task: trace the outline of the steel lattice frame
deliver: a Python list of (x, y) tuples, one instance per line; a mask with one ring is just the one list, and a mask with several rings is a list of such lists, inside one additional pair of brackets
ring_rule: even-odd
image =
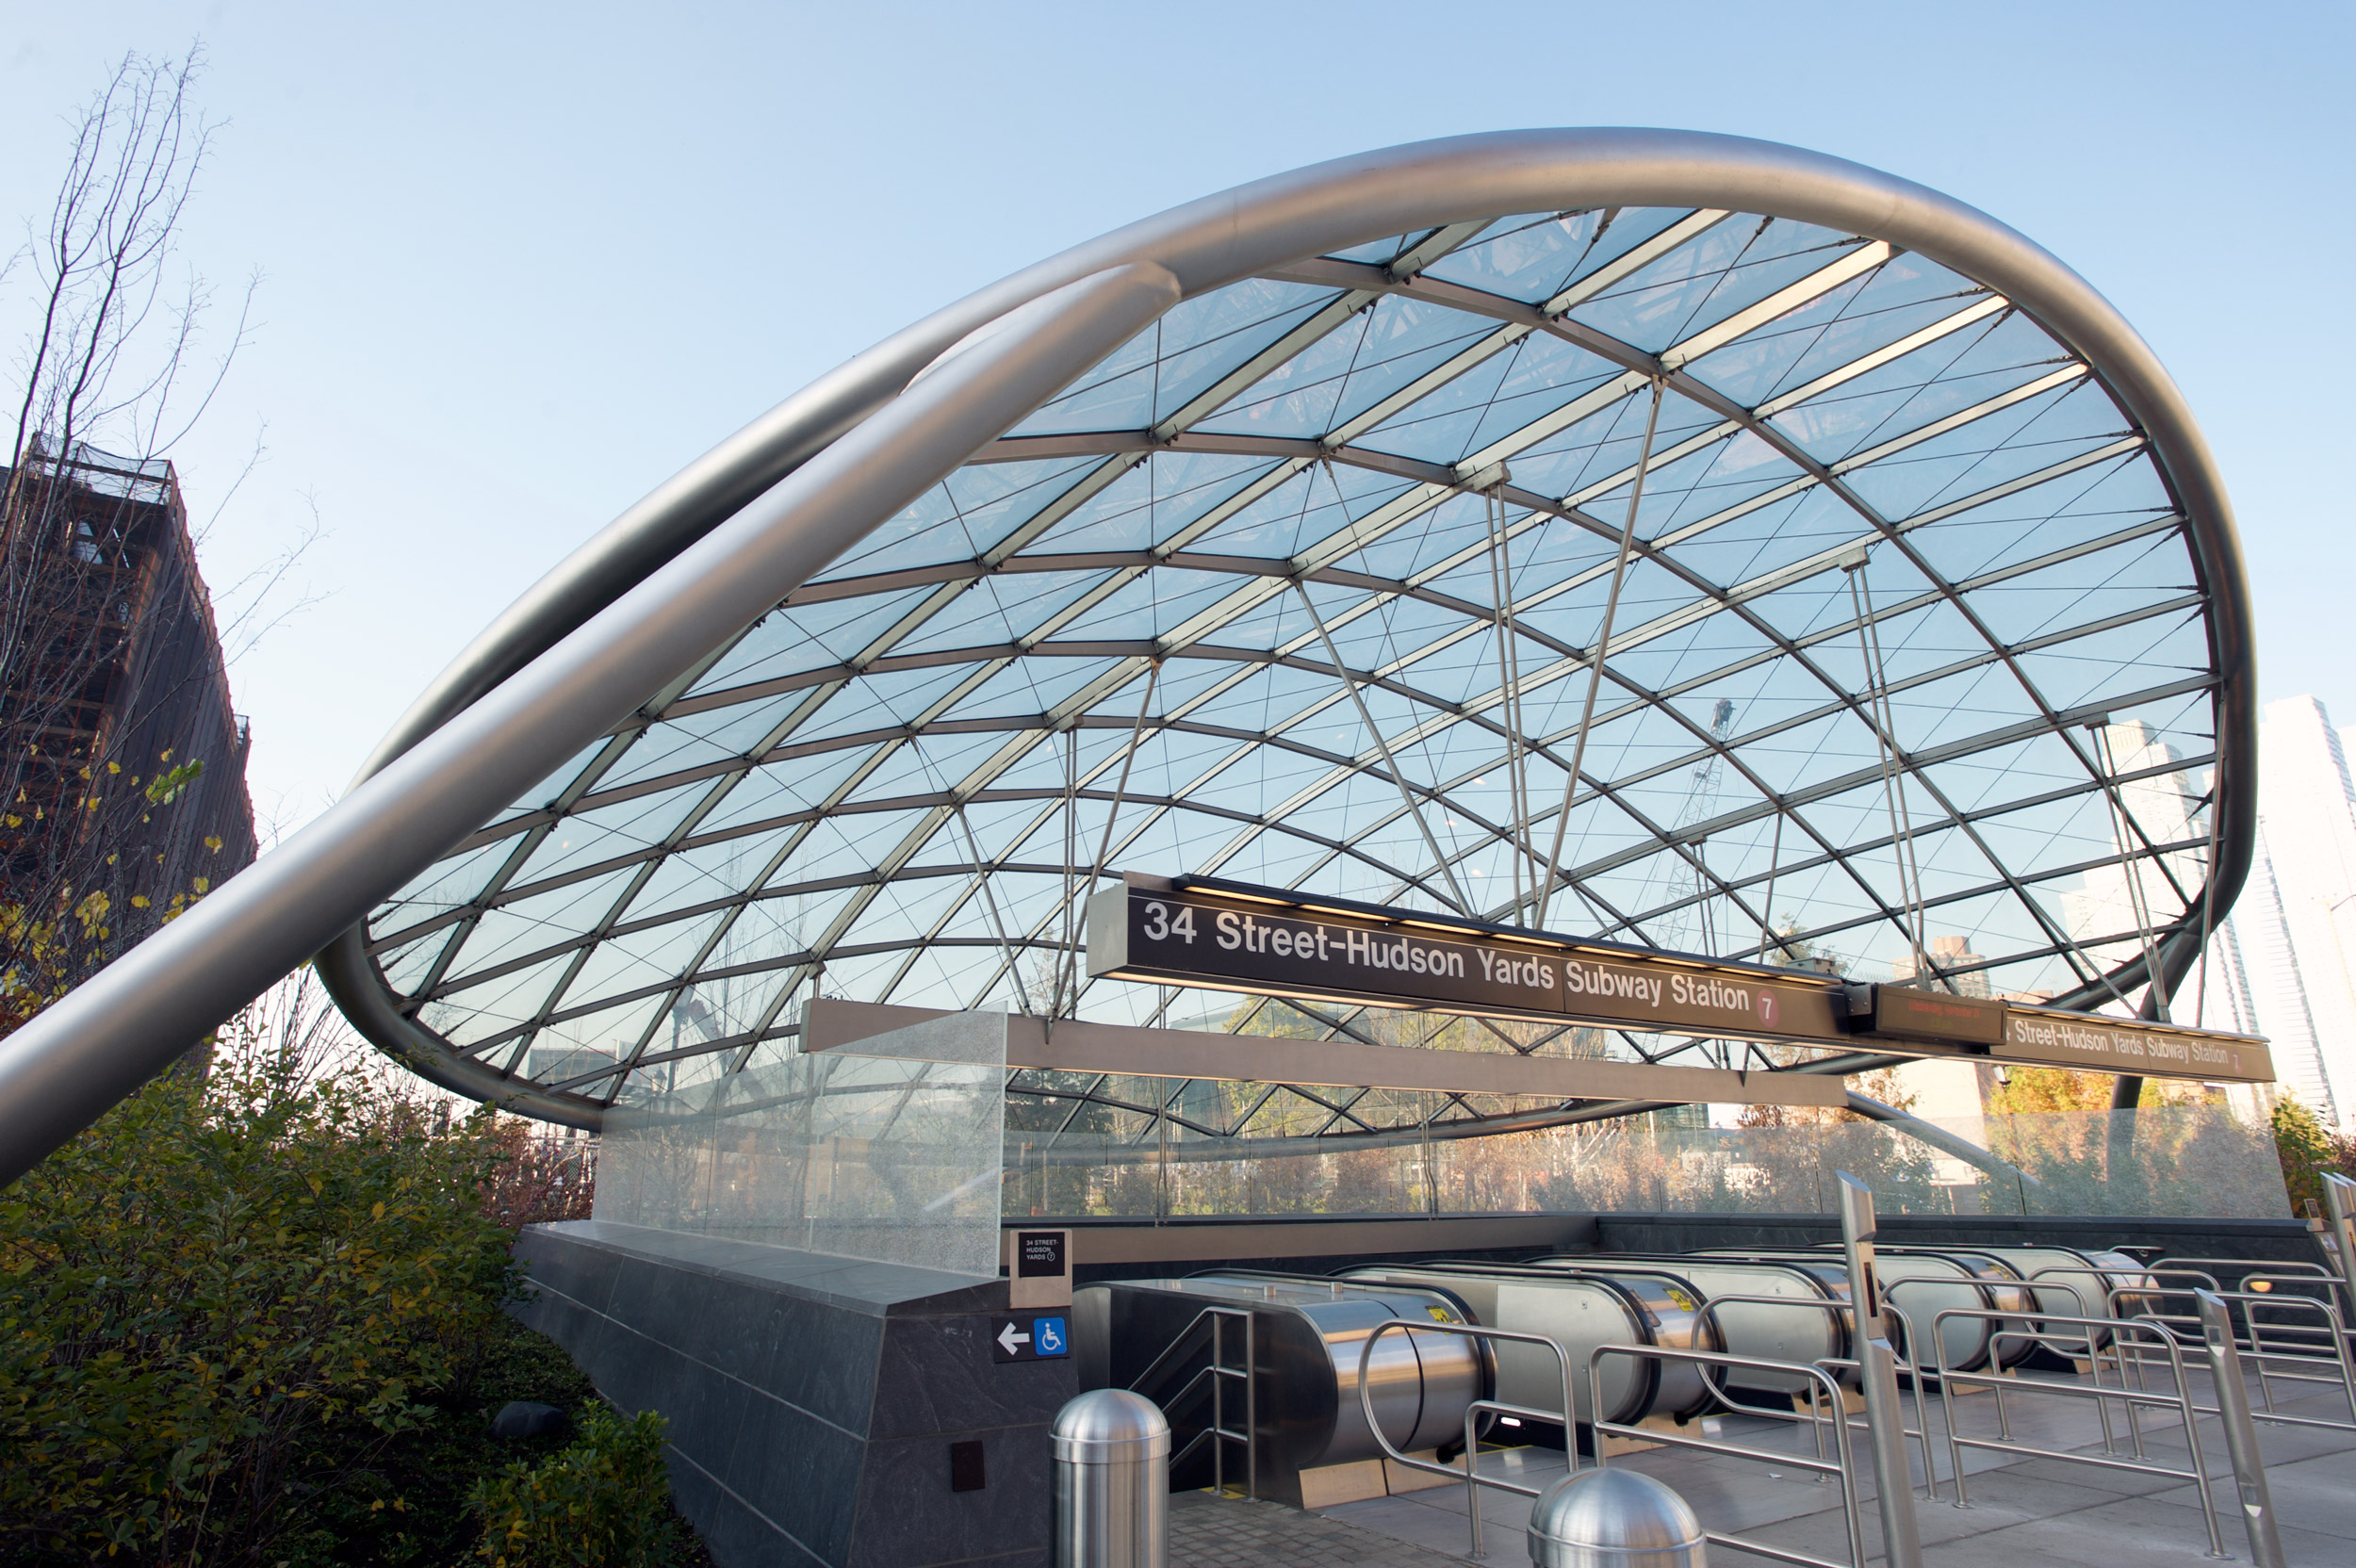
[[(562, 1120), (785, 1049), (813, 991), (942, 1007), (1064, 1005), (1072, 901), (1108, 865), (1229, 876), (1515, 921), (1534, 915), (1620, 537), (1641, 473), (1622, 606), (1565, 829), (1554, 925), (1738, 956), (1759, 956), (1770, 921), (1797, 908), (1795, 941), (1838, 948), (1855, 970), (1909, 957), (1925, 931), (1964, 933), (1997, 990), (2044, 989), (2086, 1004), (2135, 992), (2149, 952), (2180, 975), (2236, 890), (2247, 849), (2247, 614), (2229, 514), (2197, 434), (2144, 351), (2080, 282), (1992, 220), (1907, 187), (1919, 211), (1880, 226), (1825, 223), (1821, 193), (1762, 202), (1801, 165), (1868, 203), (1900, 182), (1759, 144), (1653, 133), (1679, 168), (1606, 171), (1614, 199), (1465, 216), (1452, 208), (1368, 243), (1370, 215), (1331, 216), (1313, 248), (1203, 286), (1042, 407), (1004, 410), (1009, 430), (384, 904), (324, 966), (348, 1010), (389, 1050)], [(379, 754), (394, 756), (483, 684), (583, 618), (545, 586), (470, 652)], [(1170, 262), (1196, 204), (1000, 286), (1002, 298), (1119, 254)], [(2088, 926), (2069, 897), (2100, 877), (2134, 878), (2157, 936)], [(1495, 156), (1537, 135), (1402, 150), (1268, 185), (1365, 185), (1367, 163)], [(1167, 1018), (1173, 998), (1114, 984), (1070, 988), (1091, 1017)], [(1626, 161), (1634, 134), (1554, 133), (1571, 160)], [(2193, 808), (2155, 834), (2128, 797), (2172, 789)], [(2134, 767), (2102, 753), (2086, 725), (2144, 726)], [(629, 517), (550, 581), (610, 571)], [(1530, 1110), (1458, 1102), (1437, 1114), (1468, 1129)], [(1349, 1011), (1293, 1007), (1288, 1018), (1366, 1037)], [(1288, 1088), (1363, 1133), (1350, 1097)], [(1726, 1046), (1632, 1039), (1617, 1047), (1653, 1057)]]

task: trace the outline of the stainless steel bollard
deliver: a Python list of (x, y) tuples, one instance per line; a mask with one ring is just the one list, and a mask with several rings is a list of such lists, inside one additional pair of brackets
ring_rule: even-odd
[(1108, 1388), (1083, 1393), (1062, 1407), (1052, 1425), (1055, 1521), (1055, 1568), (1165, 1568), (1170, 1428), (1154, 1403), (1130, 1391)]
[[(1896, 1360), (1875, 1271), (1874, 1250), (1877, 1221), (1871, 1190), (1849, 1172), (1837, 1172), (1844, 1253), (1850, 1279), (1850, 1298), (1857, 1324), (1857, 1350), (1884, 1544), (1884, 1558), (1890, 1568), (1922, 1568), (1922, 1560), (1903, 1412), (1896, 1377)], [(1931, 1465), (1925, 1443), (1925, 1470)]]
[(2237, 1484), (2238, 1499), (2254, 1563), (2260, 1568), (2284, 1568), (2284, 1557), (2228, 1308), (2223, 1298), (2204, 1289), (2195, 1291), (2202, 1323), (2204, 1346), (2217, 1397), (2218, 1411)]
[(1707, 1568), (1706, 1536), (1695, 1513), (1676, 1491), (1652, 1477), (1632, 1470), (1597, 1468), (1575, 1472), (1546, 1490), (1533, 1505), (1528, 1534), (1530, 1560), (1536, 1568)]

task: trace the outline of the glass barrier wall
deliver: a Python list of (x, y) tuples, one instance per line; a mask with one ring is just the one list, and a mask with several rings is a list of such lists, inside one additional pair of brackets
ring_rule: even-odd
[(999, 1270), (1001, 1168), (1006, 1107), (1004, 1017), (957, 1014), (845, 1050), (799, 1056), (612, 1110), (601, 1141), (595, 1218), (992, 1277)]
[(1255, 1086), (1111, 1078), (1088, 1097), (1018, 1099), (1008, 1114), (1005, 1210), (1007, 1217), (1577, 1212), (1830, 1213), (1838, 1170), (1868, 1181), (1882, 1213), (2285, 1217), (2290, 1212), (2269, 1129), (2246, 1123), (2219, 1105), (2180, 1104), (2124, 1111), (1991, 1116), (1935, 1127), (1948, 1137), (1927, 1142), (1893, 1124), (1860, 1119), (1749, 1128), (1701, 1127), (1677, 1113), (1475, 1138), (1435, 1136), (1411, 1124), (1442, 1112), (1442, 1096), (1391, 1090), (1375, 1123), (1412, 1130), (1334, 1138), (1306, 1125), (1291, 1135), (1220, 1137), (1199, 1129), (1221, 1124), (1220, 1106), (1186, 1107), (1187, 1093), (1250, 1102)]

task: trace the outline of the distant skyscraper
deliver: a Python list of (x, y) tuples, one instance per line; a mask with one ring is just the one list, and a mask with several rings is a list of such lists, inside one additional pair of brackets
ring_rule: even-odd
[[(1970, 951), (1969, 938), (1951, 935), (1931, 938), (1928, 952), (1932, 979), (1926, 983), (1928, 988), (1942, 988), (1951, 983), (1954, 992), (1964, 996), (1985, 998), (1990, 995), (1988, 977), (1982, 966), (1986, 961), (1982, 955)], [(1915, 966), (1910, 956), (1893, 961), (1893, 983), (1906, 985), (1914, 983)]]
[[(2106, 806), (2112, 846), (2174, 845), (2129, 869), (2113, 865), (2089, 872), (2063, 900), (2070, 934), (2106, 971), (2140, 953), (2139, 931), (2169, 924), (2184, 911), (2183, 893), (2195, 894), (2205, 885), (2211, 824), (2204, 797), (2208, 779), (2181, 768), (2181, 754), (2141, 720), (2105, 726), (2098, 737), (2111, 774), (2123, 778), (2117, 807)], [(2328, 1119), (2333, 1116), (2334, 1100), (2316, 1050), (2317, 1030), (2310, 1020), (2301, 981), (2301, 958), (2285, 920), (2285, 902), (2268, 866), (2262, 837), (2253, 871), (2231, 915), (2217, 922), (2204, 958), (2172, 997), (2170, 1015), (2176, 1021), (2269, 1037), (2280, 1081)], [(2262, 760), (2261, 807), (2272, 786), (2272, 766)]]
[(2325, 1073), (2298, 957), (2283, 915), (2282, 893), (2276, 883), (2268, 837), (2262, 826), (2250, 875), (2237, 900), (2226, 931), (2236, 939), (2244, 987), (2231, 1018), (2221, 1018), (2213, 1004), (2206, 1021), (2210, 1025), (2267, 1036), (2279, 1081), (2328, 1123), (2339, 1120), (2338, 1101)]
[[(2270, 1034), (2292, 1027), (2300, 1002), (2327, 1094), (2314, 1097), (2314, 1108), (2343, 1121), (2356, 1107), (2356, 980), (2351, 980), (2351, 956), (2356, 956), (2356, 801), (2341, 740), (2318, 700), (2304, 695), (2267, 704), (2261, 730), (2259, 806), (2277, 907), (2287, 944), (2296, 991), (2285, 988), (2279, 971), (2275, 994), (2259, 996), (2258, 1013)], [(2281, 1066), (2289, 1084), (2293, 1068)]]

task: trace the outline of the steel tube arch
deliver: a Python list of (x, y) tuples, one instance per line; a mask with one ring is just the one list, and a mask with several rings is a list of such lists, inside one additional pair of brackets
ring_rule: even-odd
[[(1581, 326), (1439, 281), (1424, 286), (1415, 270), (1321, 259), (1323, 253), (1396, 232), (1465, 232), (1466, 221), (1533, 209), (1679, 204), (1798, 218), (1919, 253), (1994, 290), (2085, 361), (2140, 428), (2193, 541), (2219, 691), (2218, 852), (2211, 878), (2225, 907), (2246, 874), (2255, 800), (2233, 759), (2250, 756), (2255, 717), (2246, 590), (2223, 487), (2183, 400), (2146, 346), (2096, 291), (2040, 248), (1978, 211), (1911, 183), (1819, 155), (1743, 139), (1670, 131), (1515, 131), (1387, 150), (1277, 176), (1142, 220), (1020, 272), (915, 324), (775, 409), (627, 514), (533, 588), (452, 665), (384, 741), (372, 768), (465, 705), (468, 693), (564, 632), (599, 582), (620, 582), (712, 527), (732, 487), (792, 465), (888, 400), (942, 353), (986, 332), (1000, 312), (1089, 268), (1143, 258), (1169, 269), (1189, 299), (1252, 275), (1304, 275), (1363, 294), (1426, 290), (1448, 303), (1575, 340), (1639, 374), (1664, 374), (1688, 398), (1766, 441), (1892, 538), (1898, 535), (1830, 469), (1690, 374), (1688, 352), (1672, 364)], [(321, 962), (335, 990), (372, 1037), (414, 1059), (435, 1053), (434, 1038), (397, 1010), (366, 961), (357, 929), (339, 939)], [(1280, 443), (1191, 434), (1175, 416), (1143, 436), (1020, 437), (1008, 449), (1097, 452), (1275, 448)], [(2141, 984), (2141, 955), (2064, 1000), (2098, 1000)], [(1407, 472), (1423, 466), (1345, 445), (1320, 457)], [(2189, 968), (2200, 943), (2178, 937), (2157, 949), (2171, 980)], [(1517, 493), (1515, 502), (1594, 528), (1573, 506)], [(1973, 814), (1942, 801), (1943, 822), (1971, 835)], [(991, 785), (983, 777), (945, 790), (948, 798), (980, 797)], [(825, 585), (822, 599), (862, 591), (855, 580)], [(1988, 658), (2006, 662), (2011, 650), (1991, 634)], [(1854, 873), (1849, 853), (1828, 844), (1829, 861)], [(1696, 869), (1723, 896), (1735, 897), (1724, 877)], [(1776, 641), (1790, 654), (1823, 637)], [(571, 1119), (594, 1119), (592, 1108), (575, 1102)], [(963, 573), (910, 573), (947, 583)], [(1455, 715), (1486, 726), (1485, 712)], [(2068, 945), (2046, 916), (2051, 939)]]
[[(1176, 280), (1153, 264), (1128, 263), (1099, 271), (1031, 302), (990, 340), (944, 361), (924, 385), (769, 488), (721, 529), (646, 577), (542, 656), (362, 784), (310, 825), (0, 1043), (0, 1184), (12, 1180), (139, 1085), (547, 773), (548, 758), (572, 755), (732, 636), (895, 510), (1177, 301)], [(545, 1118), (582, 1123), (570, 1103), (436, 1053), (417, 1064), (447, 1086)]]

